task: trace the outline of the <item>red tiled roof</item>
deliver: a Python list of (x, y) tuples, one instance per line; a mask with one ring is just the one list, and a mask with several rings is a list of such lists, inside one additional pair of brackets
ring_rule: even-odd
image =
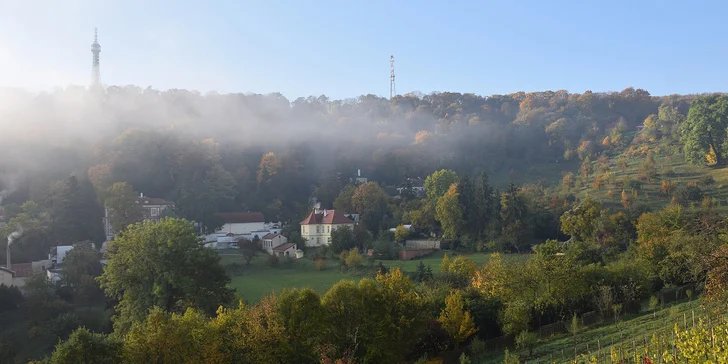
[(353, 224), (354, 222), (342, 213), (335, 210), (322, 210), (317, 214), (314, 209), (305, 220), (300, 223), (301, 225), (318, 224)]
[(17, 264), (12, 264), (10, 269), (15, 272), (15, 277), (29, 277), (33, 275), (32, 264), (30, 263), (15, 263)]
[(230, 213), (217, 213), (216, 215), (222, 218), (225, 223), (250, 223), (265, 222), (263, 214), (260, 212), (232, 212)]
[(275, 233), (269, 233), (262, 237), (263, 240), (272, 239), (280, 235), (281, 234)]
[(138, 202), (139, 202), (143, 205), (166, 205), (170, 206), (175, 204), (174, 203), (170, 201), (165, 200), (161, 198), (147, 197), (138, 197)]
[(284, 252), (289, 249), (293, 247), (295, 247), (295, 243), (285, 243), (273, 248), (272, 250), (278, 252)]

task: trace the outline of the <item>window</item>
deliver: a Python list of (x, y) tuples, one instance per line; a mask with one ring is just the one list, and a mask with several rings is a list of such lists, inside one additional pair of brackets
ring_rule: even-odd
[(159, 209), (157, 208), (152, 208), (151, 211), (151, 216), (155, 217), (158, 216), (159, 216)]
[(317, 244), (318, 246), (320, 243), (320, 238), (318, 237), (316, 238)]
[(331, 230), (331, 226), (327, 226), (327, 232), (329, 232), (330, 234)]
[(319, 226), (317, 226), (317, 230), (316, 231), (317, 233), (321, 233), (321, 227)]

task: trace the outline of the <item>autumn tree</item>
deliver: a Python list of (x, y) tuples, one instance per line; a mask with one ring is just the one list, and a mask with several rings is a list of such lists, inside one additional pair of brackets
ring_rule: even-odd
[(409, 235), (409, 230), (405, 227), (402, 225), (400, 225), (396, 227), (395, 232), (395, 241), (397, 242), (401, 242), (406, 240)]
[(143, 208), (138, 202), (137, 195), (129, 184), (125, 182), (117, 182), (107, 189), (104, 201), (109, 211), (109, 217), (112, 229), (116, 234), (120, 233), (129, 225), (142, 221), (144, 217)]
[(727, 138), (728, 120), (728, 96), (715, 94), (697, 97), (692, 103), (688, 113), (687, 120), (680, 125), (680, 130), (682, 134), (681, 140), (684, 146), (685, 155), (686, 159), (692, 163), (699, 164), (705, 164), (705, 155), (712, 152), (715, 156), (715, 161), (717, 165), (725, 165), (725, 152), (722, 147)]
[(447, 192), (442, 196), (438, 200), (436, 212), (437, 212), (436, 216), (442, 227), (445, 239), (453, 239), (457, 237), (462, 229), (464, 222), (462, 207), (459, 203), (459, 194), (457, 184), (452, 184)]
[(105, 364), (120, 364), (124, 362), (123, 357), (123, 342), (117, 338), (99, 333), (93, 333), (82, 327), (76, 330), (65, 340), (58, 343), (55, 348), (49, 360), (50, 364), (88, 364), (92, 363)]
[(451, 338), (456, 347), (461, 343), (478, 331), (473, 320), (470, 313), (464, 309), (464, 301), (461, 292), (456, 290), (446, 297), (446, 306), (441, 312), (438, 321), (442, 326)]
[(439, 198), (447, 193), (453, 184), (458, 183), (459, 179), (458, 175), (451, 170), (446, 170), (442, 169), (435, 172), (428, 176), (425, 180), (424, 186), (427, 198), (433, 205), (437, 203)]

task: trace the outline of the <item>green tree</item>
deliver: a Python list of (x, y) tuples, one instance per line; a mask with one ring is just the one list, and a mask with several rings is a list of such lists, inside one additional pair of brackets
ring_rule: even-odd
[(241, 238), (238, 242), (238, 248), (241, 254), (246, 261), (246, 265), (250, 265), (250, 263), (257, 255), (261, 250), (258, 243), (252, 241), (246, 238)]
[(452, 339), (453, 343), (457, 346), (478, 331), (473, 320), (469, 312), (464, 310), (464, 301), (461, 292), (456, 290), (447, 296), (445, 308), (442, 310), (438, 320), (444, 329)]
[(352, 248), (348, 253), (345, 260), (347, 266), (355, 269), (356, 270), (361, 267), (363, 260), (363, 258), (359, 252), (357, 248)]
[(691, 104), (688, 114), (687, 120), (680, 125), (680, 129), (682, 134), (681, 139), (684, 146), (685, 158), (692, 163), (697, 164), (704, 164), (706, 159), (705, 156), (711, 152), (715, 154), (715, 160), (717, 165), (725, 165), (725, 153), (723, 146), (727, 139), (728, 117), (728, 96), (716, 94), (696, 98)]
[(107, 295), (120, 301), (116, 307), (118, 315), (114, 320), (115, 328), (122, 333), (126, 332), (133, 322), (143, 321), (146, 312), (153, 307), (159, 307), (165, 311), (182, 312), (188, 307), (196, 308), (209, 315), (213, 314), (220, 305), (228, 304), (232, 300), (233, 292), (228, 286), (229, 278), (219, 263), (220, 258), (214, 250), (204, 248), (196, 235), (191, 223), (187, 220), (166, 218), (157, 223), (149, 222), (139, 223), (129, 227), (127, 233), (111, 242), (107, 250), (108, 262), (99, 280)]
[(427, 198), (431, 204), (435, 205), (440, 197), (447, 193), (451, 185), (458, 183), (459, 179), (458, 175), (454, 171), (441, 169), (428, 176), (425, 180), (424, 186)]
[(329, 247), (333, 253), (338, 254), (343, 251), (347, 251), (351, 249), (355, 246), (355, 237), (354, 232), (350, 226), (342, 226), (335, 229), (331, 232), (331, 242)]
[(290, 337), (291, 350), (295, 353), (301, 362), (316, 362), (318, 358), (316, 350), (317, 346), (324, 342), (323, 332), (325, 331), (326, 321), (325, 311), (321, 305), (320, 295), (310, 288), (303, 288), (301, 289), (287, 289), (283, 291), (277, 301), (277, 305), (276, 310), (286, 331)]
[(387, 193), (375, 182), (367, 182), (357, 187), (352, 196), (352, 205), (356, 212), (360, 214), (360, 218), (369, 231), (376, 233), (380, 230), (381, 224), (387, 209)]
[(221, 207), (234, 200), (236, 192), (235, 187), (236, 182), (232, 175), (219, 165), (214, 165), (203, 171), (196, 171), (188, 182), (181, 185), (178, 192), (179, 197), (177, 201), (176, 207), (180, 214), (187, 219), (200, 223), (206, 231), (213, 231), (223, 225), (222, 219), (215, 214), (221, 210)]
[(436, 211), (436, 216), (442, 227), (445, 239), (454, 239), (458, 237), (463, 228), (464, 224), (463, 211), (459, 201), (458, 184), (452, 184), (447, 192), (442, 196), (438, 200)]
[(66, 243), (90, 240), (96, 242), (104, 241), (105, 237), (102, 221), (103, 212), (96, 198), (96, 193), (89, 181), (78, 181), (75, 176), (71, 176), (53, 195), (50, 213), (50, 220), (51, 230), (57, 241)]
[(601, 204), (589, 198), (586, 199), (575, 205), (569, 210), (563, 213), (560, 218), (561, 228), (562, 232), (580, 239), (590, 238), (598, 234), (598, 230), (597, 223), (601, 216), (602, 208)]
[(123, 342), (117, 339), (103, 334), (90, 332), (85, 328), (79, 328), (72, 333), (67, 340), (63, 341), (56, 345), (53, 353), (50, 358), (49, 363), (54, 364), (120, 364), (124, 362), (123, 357)]
[(74, 292), (74, 299), (79, 302), (89, 303), (103, 299), (103, 292), (95, 278), (102, 274), (103, 269), (100, 260), (100, 254), (94, 248), (91, 242), (73, 244), (73, 249), (68, 252), (63, 261), (63, 268), (61, 271), (61, 277), (64, 283), (70, 287)]
[(335, 209), (345, 213), (351, 213), (355, 211), (352, 202), (352, 198), (354, 193), (356, 189), (356, 186), (350, 185), (346, 185), (339, 194), (334, 201), (333, 205)]
[(118, 234), (129, 225), (142, 221), (144, 217), (143, 212), (143, 208), (138, 202), (137, 195), (129, 184), (125, 182), (117, 182), (108, 188), (104, 196), (106, 206), (109, 210), (109, 218), (113, 231)]

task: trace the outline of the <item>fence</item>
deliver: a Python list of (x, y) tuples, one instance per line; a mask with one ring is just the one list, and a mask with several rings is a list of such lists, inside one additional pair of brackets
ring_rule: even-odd
[(414, 258), (422, 256), (431, 254), (436, 250), (432, 249), (420, 249), (418, 250), (400, 250), (399, 253), (399, 259), (402, 260), (410, 260)]
[[(680, 353), (675, 345), (675, 327), (684, 330), (697, 326), (702, 319), (706, 324), (707, 330), (712, 332), (713, 325), (726, 323), (725, 316), (711, 316), (699, 309), (693, 308), (687, 311), (662, 313), (663, 317), (659, 325), (631, 334), (626, 330), (620, 329), (619, 338), (613, 338), (607, 342), (603, 342), (600, 338), (579, 342), (575, 341), (571, 349), (563, 349), (559, 352), (539, 355), (536, 351), (532, 357), (537, 357), (524, 362), (532, 364), (539, 363), (626, 363), (676, 363), (679, 358)], [(572, 337), (578, 341), (579, 335)], [(652, 358), (647, 360), (643, 358)]]
[(405, 247), (408, 249), (440, 249), (440, 241), (430, 240), (407, 240), (405, 243)]

